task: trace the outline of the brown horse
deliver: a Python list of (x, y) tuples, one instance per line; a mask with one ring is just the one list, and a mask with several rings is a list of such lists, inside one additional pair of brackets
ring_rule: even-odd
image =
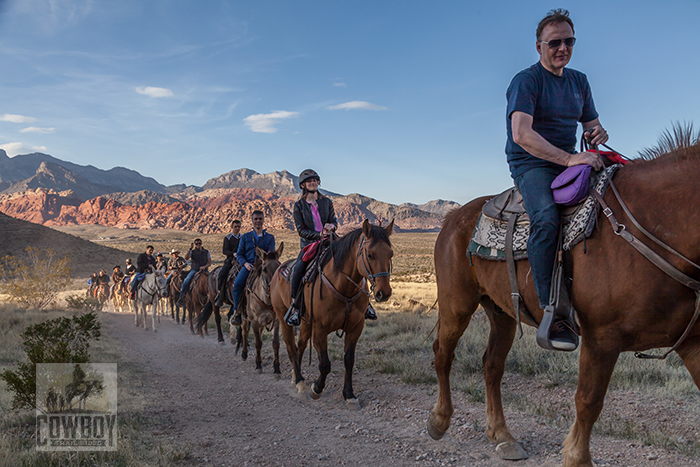
[[(185, 271), (175, 270), (172, 278), (168, 284), (168, 302), (171, 313), (171, 319), (175, 320), (177, 324), (185, 324), (185, 316), (186, 312), (185, 308), (178, 305), (178, 298), (180, 294), (183, 281), (187, 274)], [(182, 307), (182, 319), (180, 319), (180, 310)]]
[[(206, 305), (208, 301), (208, 280), (210, 273), (207, 271), (198, 271), (195, 275), (190, 284), (185, 297), (186, 308), (188, 315), (191, 333), (195, 335), (195, 330), (193, 321), (200, 313)], [(208, 335), (207, 327), (204, 327), (204, 334)]]
[(104, 304), (109, 298), (110, 292), (110, 286), (106, 283), (101, 283), (96, 286), (94, 293), (95, 298), (99, 301), (100, 304)]
[[(572, 279), (571, 298), (579, 317), (582, 339), (577, 393), (575, 399), (577, 416), (564, 443), (563, 466), (592, 466), (590, 447), (591, 430), (602, 409), (610, 378), (619, 355), (622, 351), (637, 351), (674, 346), (691, 322), (696, 305), (695, 292), (668, 276), (617, 235), (601, 215), (601, 225), (587, 241), (587, 249), (582, 243), (575, 247), (567, 259)], [(448, 429), (453, 411), (449, 378), (455, 348), (480, 303), (489, 317), (491, 330), (483, 360), (486, 389), (487, 436), (504, 458), (523, 458), (527, 456), (506, 426), (501, 399), (501, 384), (506, 358), (516, 334), (516, 322), (510, 294), (511, 290), (505, 263), (474, 258), (472, 267), (465, 255), (478, 216), (487, 198), (480, 198), (447, 215), (436, 243), (434, 257), (440, 306), (437, 337), (433, 345), (440, 394), (428, 420), (428, 430), (433, 439), (440, 439)], [(635, 160), (620, 169), (613, 179), (622, 199), (641, 226), (694, 262), (700, 262), (700, 236), (697, 232), (700, 213), (700, 145), (679, 147), (653, 160)], [(628, 232), (641, 239), (680, 271), (696, 280), (700, 277), (698, 270), (650, 243), (624, 212), (614, 194), (609, 189), (604, 199)], [(696, 322), (676, 351), (700, 388), (700, 323)], [(526, 306), (539, 323), (542, 316), (527, 262), (518, 262), (518, 282)]]
[[(220, 307), (215, 304), (215, 299), (218, 292), (218, 277), (222, 269), (221, 265), (212, 271), (208, 279), (208, 301), (197, 318), (195, 325), (196, 330), (199, 335), (202, 335), (202, 328), (207, 326), (205, 325), (213, 312), (215, 315), (215, 320), (217, 327), (217, 337), (220, 344), (224, 343), (221, 321)], [(232, 293), (233, 283), (241, 267), (236, 260), (229, 272), (224, 289), (224, 303), (232, 303)]]
[(129, 291), (127, 287), (122, 287), (118, 283), (114, 288), (112, 295), (112, 303), (114, 311), (116, 312), (118, 311), (123, 313), (125, 306), (129, 305), (129, 311), (131, 311), (131, 302), (129, 299)]
[[(319, 375), (309, 392), (312, 399), (318, 399), (325, 386), (326, 378), (330, 371), (331, 365), (327, 350), (327, 335), (335, 330), (345, 333), (345, 350), (344, 361), (345, 367), (343, 396), (346, 401), (358, 403), (352, 388), (352, 372), (354, 364), (356, 345), (364, 327), (364, 315), (372, 291), (376, 300), (380, 302), (387, 300), (392, 294), (389, 277), (393, 252), (389, 238), (393, 229), (393, 221), (385, 228), (371, 225), (366, 219), (362, 227), (351, 232), (331, 245), (331, 256), (322, 269), (323, 273), (316, 278), (315, 283), (304, 285), (304, 298), (307, 310), (302, 319), (297, 345), (294, 339), (294, 329), (283, 321), (291, 301), (289, 282), (280, 275), (280, 269), (274, 274), (271, 284), (271, 297), (273, 307), (282, 326), (282, 333), (293, 368), (293, 381), (299, 394), (306, 389), (301, 371), (301, 359), (311, 336), (319, 359)], [(371, 292), (366, 290), (366, 281), (371, 283)]]
[(245, 293), (241, 298), (240, 309), (245, 311), (242, 315), (242, 359), (246, 361), (248, 354), (248, 334), (252, 326), (255, 340), (256, 360), (256, 372), (262, 373), (261, 349), (262, 345), (262, 331), (267, 327), (273, 331), (273, 373), (277, 375), (281, 374), (280, 370), (279, 353), (280, 342), (279, 337), (279, 321), (271, 304), (271, 280), (274, 274), (280, 266), (280, 259), (284, 246), (282, 241), (276, 251), (265, 252), (256, 246), (256, 253), (261, 261), (256, 261), (256, 266), (249, 276), (246, 286)]

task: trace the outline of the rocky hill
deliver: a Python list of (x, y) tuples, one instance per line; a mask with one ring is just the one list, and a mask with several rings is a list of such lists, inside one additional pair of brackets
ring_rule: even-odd
[[(133, 255), (130, 253), (107, 247), (33, 223), (17, 219), (0, 213), (0, 232), (2, 232), (2, 242), (0, 242), (0, 258), (7, 255), (24, 256), (27, 245), (42, 250), (51, 249), (60, 257), (67, 255), (71, 258), (71, 276), (76, 277), (86, 277), (103, 268), (108, 270), (109, 265), (124, 264), (124, 259)], [(111, 274), (111, 270), (106, 271)]]
[[(202, 187), (179, 185), (166, 187), (153, 180), (128, 169), (116, 168), (106, 171), (90, 166), (81, 166), (38, 153), (8, 158), (5, 152), (0, 149), (0, 211), (16, 218), (50, 226), (95, 224), (131, 229), (152, 229), (167, 228), (212, 233), (226, 231), (232, 219), (241, 219), (246, 226), (253, 210), (259, 209), (266, 213), (268, 226), (279, 229), (294, 229), (293, 205), (299, 195), (298, 178), (286, 170), (263, 174), (245, 168), (231, 171), (208, 181)], [(392, 205), (359, 194), (343, 195), (322, 191), (333, 199), (338, 219), (343, 230), (358, 227), (365, 218), (375, 223), (387, 223), (393, 218), (398, 231), (434, 231), (440, 228), (443, 215), (458, 204), (449, 201), (437, 200), (421, 205), (410, 204)]]

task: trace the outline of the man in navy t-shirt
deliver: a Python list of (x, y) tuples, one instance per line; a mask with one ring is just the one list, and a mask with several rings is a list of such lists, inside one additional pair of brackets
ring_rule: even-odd
[[(565, 67), (570, 61), (575, 41), (573, 24), (567, 10), (551, 10), (538, 26), (536, 48), (540, 56), (539, 62), (517, 74), (513, 79), (507, 91), (507, 141), (506, 152), (511, 174), (523, 198), (525, 208), (530, 218), (530, 236), (527, 249), (534, 282), (541, 309), (548, 305), (557, 245), (560, 215), (550, 187), (553, 180), (567, 167), (584, 164), (591, 165), (595, 171), (603, 167), (599, 157), (589, 153), (575, 153), (577, 124), (581, 122), (590, 144), (603, 144), (609, 139), (598, 119), (590, 88), (585, 74)], [(560, 350), (572, 350), (576, 347), (573, 331), (565, 320), (560, 319), (553, 324), (549, 339), (553, 347)]]

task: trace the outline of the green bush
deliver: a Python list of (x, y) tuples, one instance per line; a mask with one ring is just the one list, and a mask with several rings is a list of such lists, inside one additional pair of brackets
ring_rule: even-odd
[(93, 297), (86, 297), (79, 294), (72, 294), (65, 298), (68, 308), (78, 310), (85, 310), (91, 312), (96, 312), (102, 310), (105, 302), (100, 302), (97, 298)]
[(24, 348), (29, 361), (28, 363), (20, 363), (16, 372), (6, 370), (0, 373), (0, 378), (6, 381), (9, 389), (14, 393), (13, 408), (18, 409), (25, 408), (34, 410), (36, 403), (36, 363), (86, 363), (90, 361), (90, 356), (88, 350), (92, 339), (99, 341), (101, 324), (94, 312), (90, 312), (70, 318), (63, 317), (42, 322), (28, 327), (22, 334)]

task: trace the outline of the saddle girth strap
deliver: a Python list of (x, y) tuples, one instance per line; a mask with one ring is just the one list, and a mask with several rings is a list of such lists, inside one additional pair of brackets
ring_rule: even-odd
[[(677, 269), (627, 230), (624, 224), (619, 223), (610, 207), (607, 204), (602, 196), (594, 190), (590, 191), (603, 209), (603, 212), (608, 219), (616, 235), (620, 236), (624, 239), (641, 254), (670, 277), (692, 290), (696, 293), (696, 298), (694, 314), (685, 330), (676, 343), (666, 352), (662, 355), (653, 355), (640, 352), (635, 352), (636, 358), (649, 359), (665, 359), (683, 343), (700, 317), (700, 282), (693, 279)], [(617, 190), (612, 190), (620, 202), (621, 200)], [(609, 184), (613, 185), (612, 179)]]
[(521, 314), (527, 323), (533, 326), (538, 326), (535, 320), (530, 314), (525, 306), (521, 294), (520, 296), (517, 280), (517, 272), (513, 249), (513, 239), (515, 228), (517, 221), (520, 216), (517, 214), (511, 214), (508, 221), (505, 243), (505, 255), (507, 268), (511, 289), (511, 298), (515, 314), (518, 329), (522, 338), (523, 334), (521, 318)]

